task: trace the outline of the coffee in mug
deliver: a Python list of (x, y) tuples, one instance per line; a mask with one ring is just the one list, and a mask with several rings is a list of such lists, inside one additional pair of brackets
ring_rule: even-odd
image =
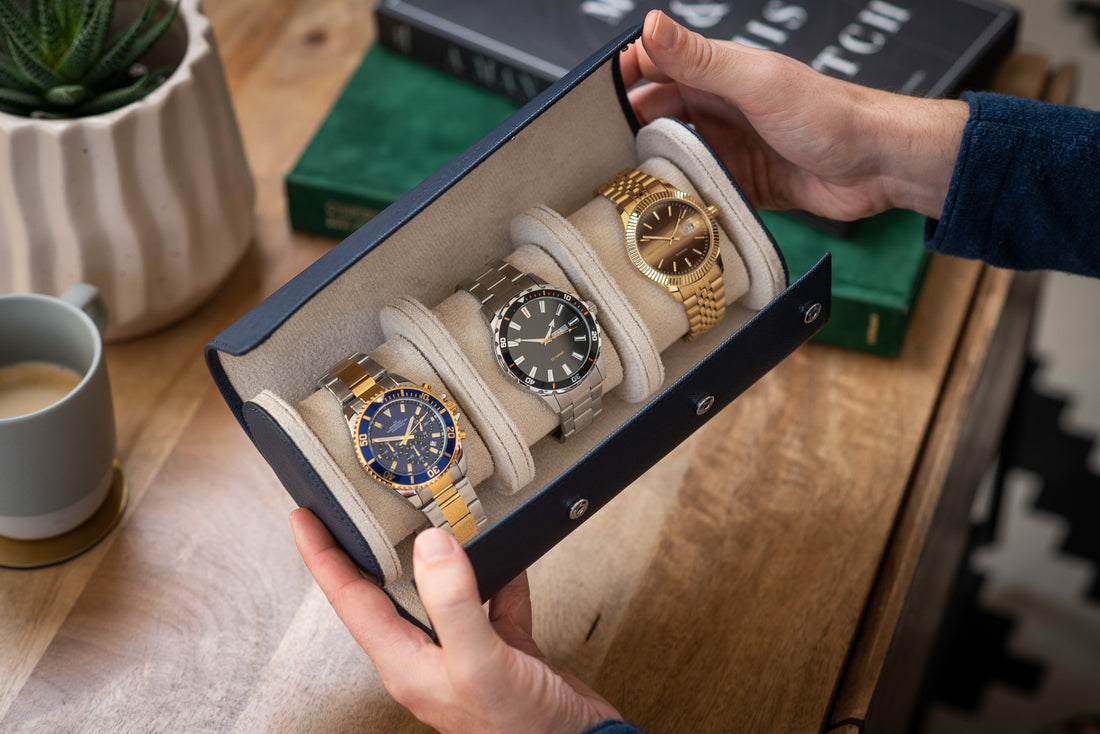
[(56, 403), (68, 395), (80, 383), (82, 376), (74, 370), (65, 366), (46, 362), (29, 361), (0, 367), (0, 418), (11, 418), (35, 412)]

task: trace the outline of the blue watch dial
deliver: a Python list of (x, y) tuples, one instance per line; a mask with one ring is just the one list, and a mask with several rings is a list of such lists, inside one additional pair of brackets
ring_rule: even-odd
[(428, 391), (414, 387), (401, 387), (387, 390), (361, 412), (355, 427), (356, 446), (361, 461), (368, 471), (385, 484), (411, 494), (414, 488), (429, 482), (447, 469), (453, 461), (458, 444), (458, 433), (454, 415), (440, 399)]

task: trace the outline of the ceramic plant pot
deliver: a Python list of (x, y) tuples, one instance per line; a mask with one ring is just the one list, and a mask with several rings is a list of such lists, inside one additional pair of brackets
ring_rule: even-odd
[[(69, 120), (35, 119), (0, 113), (0, 292), (34, 292), (58, 295), (77, 282), (94, 284), (105, 297), (110, 318), (105, 337), (118, 340), (150, 332), (183, 317), (210, 297), (241, 258), (252, 236), (255, 192), (211, 27), (195, 0), (182, 0), (177, 18), (150, 54), (149, 66), (180, 62), (174, 72), (151, 94), (124, 107), (98, 115)], [(121, 1), (117, 15), (126, 9)]]

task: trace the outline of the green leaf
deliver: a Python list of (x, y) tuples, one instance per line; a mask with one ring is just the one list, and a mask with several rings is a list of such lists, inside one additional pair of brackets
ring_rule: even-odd
[(57, 107), (68, 108), (74, 107), (87, 99), (90, 93), (89, 89), (82, 85), (66, 85), (62, 86), (54, 87), (45, 92), (44, 97), (50, 104)]
[(30, 12), (32, 9), (28, 3), (28, 16), (35, 25), (37, 29), (43, 45), (47, 51), (50, 58), (54, 60), (60, 58), (70, 44), (72, 37), (62, 32), (62, 28), (52, 9), (50, 0), (35, 0), (35, 13)]
[(22, 88), (28, 91), (32, 91), (36, 90), (36, 85), (26, 77), (16, 64), (11, 59), (4, 55), (0, 55), (0, 86), (12, 88)]
[(79, 80), (86, 76), (101, 53), (109, 28), (110, 18), (109, 5), (94, 5), (90, 20), (83, 25), (78, 35), (57, 66), (57, 73), (66, 79)]
[(115, 109), (124, 106), (142, 98), (154, 88), (150, 75), (146, 73), (131, 85), (112, 90), (99, 95), (73, 110), (73, 116), (84, 116), (97, 114)]
[(24, 13), (32, 25), (34, 25), (41, 36), (41, 29), (38, 24), (41, 13), (44, 6), (44, 0), (26, 0), (24, 9)]
[(30, 93), (19, 90), (4, 88), (0, 87), (0, 105), (9, 106), (13, 106), (19, 108), (16, 114), (28, 114), (30, 111), (42, 106), (42, 99)]
[(70, 0), (52, 0), (52, 11), (58, 27), (62, 35), (66, 37), (71, 38), (75, 36), (77, 26), (80, 20), (80, 14), (78, 11), (78, 1)]
[(7, 35), (6, 40), (12, 59), (36, 90), (44, 89), (62, 84), (63, 80), (36, 58), (24, 50), (19, 44), (12, 41), (11, 37)]
[(24, 107), (8, 104), (0, 100), (0, 112), (2, 112), (18, 116), (28, 116), (28, 112)]
[(129, 58), (130, 52), (139, 36), (152, 16), (157, 4), (157, 0), (150, 0), (142, 13), (123, 33), (100, 58), (89, 72), (84, 81), (91, 86), (98, 86), (125, 73), (133, 63)]
[(9, 52), (14, 44), (23, 48), (30, 55), (41, 54), (44, 50), (42, 41), (35, 28), (30, 21), (15, 5), (13, 0), (0, 0), (0, 28), (5, 34)]

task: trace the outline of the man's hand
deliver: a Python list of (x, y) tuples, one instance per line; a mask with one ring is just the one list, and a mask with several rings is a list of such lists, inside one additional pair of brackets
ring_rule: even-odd
[(621, 56), (621, 69), (628, 88), (644, 78), (654, 83), (634, 89), (629, 97), (642, 124), (667, 115), (692, 123), (725, 164), (754, 207), (774, 209), (804, 209), (829, 218), (848, 220), (868, 216), (893, 207), (909, 208), (936, 218), (941, 213), (969, 112), (965, 102), (916, 98), (874, 90), (818, 74), (804, 64), (776, 53), (726, 41), (708, 39), (681, 26), (657, 10), (647, 15), (640, 43), (632, 44)]
[(423, 531), (414, 543), (413, 563), (418, 592), (441, 644), (437, 646), (422, 631), (401, 617), (389, 597), (364, 577), (316, 517), (310, 511), (298, 509), (291, 514), (291, 523), (302, 558), (343, 623), (374, 663), (389, 693), (421, 720), (444, 733), (576, 733), (602, 720), (621, 718), (615, 709), (583, 683), (550, 667), (531, 636), (531, 599), (525, 573), (491, 599), (488, 618), (482, 607), (473, 570), (463, 549), (447, 531), (436, 528)]

